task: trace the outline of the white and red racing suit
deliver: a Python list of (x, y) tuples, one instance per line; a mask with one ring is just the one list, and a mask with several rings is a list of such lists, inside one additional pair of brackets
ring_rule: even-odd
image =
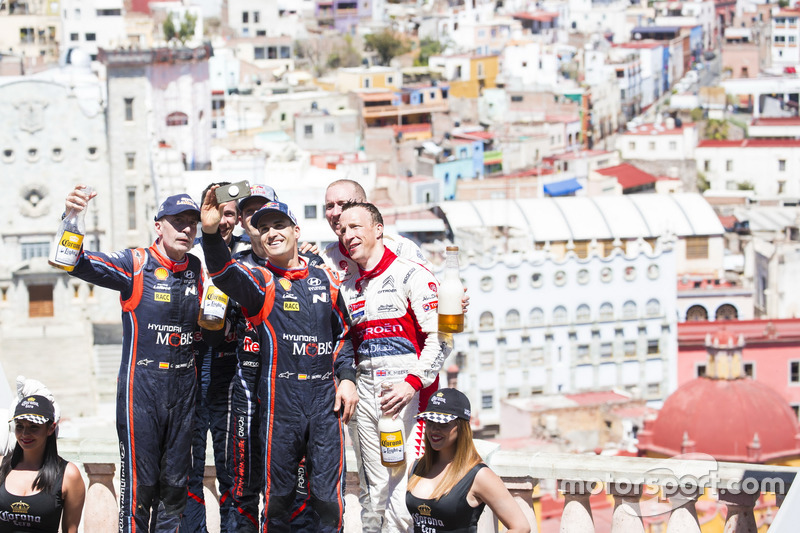
[(352, 322), (352, 338), (357, 360), (357, 385), (359, 400), (350, 430), (358, 460), (363, 531), (408, 531), (411, 526), (411, 518), (406, 508), (405, 501), (407, 467), (386, 468), (381, 463), (378, 423), (381, 413), (379, 395), (382, 382), (394, 383), (406, 380), (416, 391), (410, 403), (400, 413), (405, 425), (406, 459), (409, 466), (419, 455), (423, 448), (423, 426), (416, 421), (415, 415), (427, 405), (427, 400), (438, 387), (438, 375), (445, 357), (437, 333), (438, 284), (434, 275), (421, 265), (398, 257), (386, 247), (383, 257), (376, 267), (367, 273), (356, 269), (341, 287)]

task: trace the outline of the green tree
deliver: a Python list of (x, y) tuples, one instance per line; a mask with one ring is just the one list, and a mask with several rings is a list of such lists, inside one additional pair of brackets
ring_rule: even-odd
[(703, 119), (704, 113), (703, 109), (699, 107), (692, 109), (690, 113), (691, 119), (695, 123), (700, 121)]
[(406, 42), (397, 36), (390, 29), (386, 29), (379, 33), (371, 34), (365, 36), (365, 49), (368, 51), (376, 51), (379, 57), (381, 65), (388, 66), (391, 60), (395, 57), (409, 51), (410, 47)]
[(165, 40), (170, 41), (173, 39), (178, 39), (183, 46), (194, 34), (197, 20), (197, 16), (190, 13), (186, 12), (184, 16), (180, 19), (178, 28), (176, 28), (171, 14), (169, 14), (163, 24), (163, 29)]
[(753, 190), (754, 190), (754, 184), (748, 181), (744, 181), (742, 182), (738, 182), (736, 185), (738, 190), (742, 191)]
[(709, 119), (706, 124), (704, 134), (704, 138), (712, 140), (726, 140), (728, 136), (728, 125), (727, 121), (714, 119)]
[(427, 66), (431, 56), (436, 55), (442, 52), (443, 48), (442, 44), (437, 40), (429, 38), (423, 38), (420, 42), (420, 49), (418, 57), (414, 61), (414, 66)]
[(697, 179), (696, 183), (698, 192), (702, 193), (710, 188), (710, 185), (705, 174), (698, 171), (697, 174)]

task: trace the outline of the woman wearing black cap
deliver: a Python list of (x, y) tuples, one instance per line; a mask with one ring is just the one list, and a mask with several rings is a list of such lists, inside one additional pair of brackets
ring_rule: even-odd
[(486, 504), (506, 527), (509, 533), (529, 533), (531, 529), (525, 516), (498, 476), (485, 465), (474, 447), (470, 425), (470, 405), (466, 395), (455, 389), (441, 389), (432, 396), (425, 411), (416, 417), (425, 419), (425, 454), (413, 467), (408, 483), (406, 504), (414, 522), (414, 532), (445, 533), (469, 533), (477, 531), (477, 523)]
[(0, 467), (0, 531), (18, 533), (27, 532), (58, 533), (60, 523), (62, 533), (77, 533), (85, 498), (85, 486), (77, 467), (58, 456), (55, 431), (56, 425), (53, 404), (45, 396), (33, 395), (22, 399), (17, 405), (12, 421), (15, 426), (16, 444), (11, 454), (4, 457)]

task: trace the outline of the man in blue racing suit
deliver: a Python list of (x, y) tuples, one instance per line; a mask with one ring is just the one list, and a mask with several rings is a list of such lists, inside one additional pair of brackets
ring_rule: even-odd
[(261, 416), (260, 433), (266, 452), (263, 461), (264, 489), (264, 527), (288, 529), (291, 505), (295, 498), (297, 467), (304, 454), (310, 467), (312, 491), (310, 502), (320, 519), (319, 531), (341, 531), (343, 525), (344, 439), (343, 426), (353, 413), (357, 399), (352, 346), (347, 336), (349, 327), (339, 291), (339, 278), (323, 266), (309, 267), (307, 260), (299, 257), (297, 246), (300, 230), (287, 206), (279, 202), (269, 202), (253, 215), (251, 222), (260, 231), (260, 242), (268, 258), (267, 268), (250, 268), (231, 260), (230, 253), (218, 232), (220, 209), (212, 190), (205, 196), (202, 210), (203, 230), (203, 246), (209, 271), (218, 287), (239, 303), (249, 322), (259, 332), (260, 374), (257, 395)]

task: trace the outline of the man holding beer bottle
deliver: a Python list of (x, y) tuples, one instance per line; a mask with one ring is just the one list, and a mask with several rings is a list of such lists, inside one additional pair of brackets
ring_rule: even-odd
[[(200, 215), (199, 207), (187, 194), (179, 194), (165, 198), (155, 217), (156, 241), (147, 249), (127, 249), (110, 254), (81, 250), (71, 275), (93, 284), (120, 292), (123, 328), (123, 350), (117, 389), (117, 432), (121, 444), (119, 532), (177, 531), (187, 498), (187, 480), (191, 463), (192, 426), (196, 387), (194, 353), (200, 302), (203, 286), (200, 260), (186, 252), (192, 248)], [(66, 210), (83, 211), (96, 193), (86, 194), (84, 186), (78, 184), (66, 198)]]

